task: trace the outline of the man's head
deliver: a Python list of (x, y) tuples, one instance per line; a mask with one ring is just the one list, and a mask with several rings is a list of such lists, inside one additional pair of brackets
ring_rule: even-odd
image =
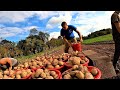
[(64, 30), (67, 30), (68, 28), (68, 26), (66, 22), (62, 22), (61, 25)]
[(120, 12), (120, 11), (115, 11), (118, 15)]

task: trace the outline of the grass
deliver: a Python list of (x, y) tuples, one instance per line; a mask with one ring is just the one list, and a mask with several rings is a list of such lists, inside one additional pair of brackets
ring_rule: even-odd
[(60, 49), (64, 46), (58, 46), (60, 47), (56, 47), (52, 49), (45, 51), (35, 54), (26, 56), (17, 57), (16, 59), (19, 61), (25, 61), (31, 59), (33, 59), (37, 56), (41, 56), (45, 54), (43, 53), (47, 53), (45, 52), (50, 53), (53, 51), (55, 51)]
[(101, 36), (89, 39), (84, 40), (83, 43), (84, 44), (91, 44), (97, 42), (105, 41), (109, 41), (112, 40), (112, 34), (108, 34), (108, 35)]

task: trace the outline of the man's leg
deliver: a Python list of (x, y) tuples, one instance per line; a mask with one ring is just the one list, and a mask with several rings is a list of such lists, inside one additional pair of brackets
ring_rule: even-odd
[(67, 52), (68, 54), (69, 46), (65, 41), (65, 47), (64, 51), (66, 54)]
[(115, 69), (117, 69), (116, 66), (118, 59), (119, 61), (120, 51), (120, 44), (116, 43), (115, 44), (115, 51), (113, 61), (113, 65)]

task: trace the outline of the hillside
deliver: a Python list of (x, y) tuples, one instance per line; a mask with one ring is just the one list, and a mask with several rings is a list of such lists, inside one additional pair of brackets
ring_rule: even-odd
[(112, 39), (112, 34), (107, 34), (109, 35), (105, 35), (93, 38), (84, 40), (83, 44), (90, 44), (98, 42), (107, 41), (111, 41)]

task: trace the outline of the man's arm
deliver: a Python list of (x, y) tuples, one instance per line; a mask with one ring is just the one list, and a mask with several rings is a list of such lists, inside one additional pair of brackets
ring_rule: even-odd
[(64, 42), (68, 43), (68, 44), (71, 48), (71, 43), (69, 43), (69, 42), (65, 37), (64, 35), (63, 38)]
[(114, 23), (119, 33), (120, 33), (120, 22), (116, 22)]
[(114, 24), (119, 33), (120, 33), (120, 27), (119, 16), (117, 14), (113, 14), (111, 20), (112, 18), (112, 21)]
[(80, 32), (76, 29), (75, 32), (77, 32), (79, 36), (80, 40), (80, 42), (83, 42), (82, 36)]
[(11, 60), (7, 60), (8, 64), (9, 62), (10, 68), (9, 66), (9, 70), (10, 72), (12, 68), (12, 64)]

